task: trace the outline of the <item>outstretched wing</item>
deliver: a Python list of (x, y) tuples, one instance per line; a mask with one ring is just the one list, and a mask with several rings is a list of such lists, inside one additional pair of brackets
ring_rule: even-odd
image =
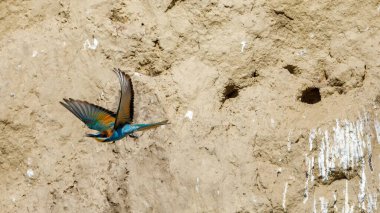
[(63, 98), (64, 102), (60, 102), (63, 106), (71, 112), (83, 122), (91, 129), (96, 130), (102, 132), (113, 128), (115, 121), (115, 114), (112, 112), (99, 106), (83, 101), (71, 99), (64, 99)]
[(132, 84), (130, 76), (126, 74), (119, 69), (114, 68), (116, 69), (112, 70), (115, 72), (119, 79), (119, 80), (121, 87), (121, 92), (119, 105), (117, 113), (116, 118), (114, 129), (116, 129), (128, 123), (128, 124), (132, 123), (133, 119), (133, 107), (134, 93)]

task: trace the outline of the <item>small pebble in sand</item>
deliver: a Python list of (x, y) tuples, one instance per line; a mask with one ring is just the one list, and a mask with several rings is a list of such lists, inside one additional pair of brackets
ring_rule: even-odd
[(296, 51), (296, 55), (301, 56), (303, 56), (307, 54), (307, 50), (305, 49), (301, 49), (303, 50), (299, 50), (297, 53)]
[(36, 57), (38, 55), (38, 51), (34, 50), (32, 54), (32, 57)]
[(90, 49), (95, 50), (97, 47), (99, 43), (97, 39), (95, 38), (93, 38), (93, 42), (91, 43), (89, 39), (86, 40), (83, 45), (84, 47), (84, 49)]
[(282, 168), (278, 168), (276, 171), (277, 176), (282, 173)]
[(275, 125), (275, 121), (272, 117), (270, 121), (271, 123), (271, 127), (274, 128), (275, 128), (276, 124)]
[(30, 178), (32, 178), (34, 175), (34, 171), (33, 170), (29, 168), (26, 173), (26, 175)]
[(193, 112), (191, 111), (187, 111), (185, 115), (185, 117), (189, 119), (190, 120), (192, 120), (193, 116)]
[(30, 165), (31, 165), (33, 161), (32, 158), (28, 157), (27, 160), (27, 164)]

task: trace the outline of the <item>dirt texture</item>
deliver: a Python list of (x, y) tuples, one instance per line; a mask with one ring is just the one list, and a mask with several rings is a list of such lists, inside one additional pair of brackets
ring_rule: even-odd
[[(0, 176), (0, 212), (252, 212), (379, 212), (380, 206), (380, 46), (380, 2), (372, 0), (307, 1), (295, 0), (266, 1), (230, 0), (128, 0), (40, 1), (2, 0), (0, 4)], [(59, 103), (64, 97), (87, 101), (115, 111), (119, 100), (119, 82), (112, 71), (114, 67), (122, 69), (132, 77), (135, 93), (135, 123), (151, 122), (169, 119), (170, 125), (138, 133), (139, 139), (126, 138), (116, 143), (100, 143), (83, 136), (91, 131)]]

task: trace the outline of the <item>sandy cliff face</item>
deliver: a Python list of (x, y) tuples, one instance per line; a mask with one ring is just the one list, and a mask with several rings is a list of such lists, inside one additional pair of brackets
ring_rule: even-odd
[[(224, 1), (165, 0), (81, 1), (6, 1), (0, 2), (0, 127), (0, 192), (0, 205), (3, 212), (274, 212), (377, 212), (380, 207), (378, 200), (380, 169), (380, 119), (378, 115), (380, 104), (380, 9), (378, 1), (263, 1), (228, 0)], [(112, 110), (116, 110), (120, 85), (111, 70), (114, 66), (131, 74), (136, 92), (135, 111), (135, 122), (158, 121), (165, 118), (170, 119), (170, 125), (142, 133), (139, 139), (125, 139), (115, 144), (98, 143), (83, 136), (89, 130), (59, 104), (60, 99), (69, 97), (89, 101)]]

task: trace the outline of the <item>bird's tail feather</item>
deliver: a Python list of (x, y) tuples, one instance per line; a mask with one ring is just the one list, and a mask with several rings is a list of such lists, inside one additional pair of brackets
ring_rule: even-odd
[(89, 137), (95, 138), (96, 137), (101, 137), (101, 133), (96, 133), (98, 134), (87, 134), (84, 136)]
[(168, 120), (165, 120), (160, 122), (148, 124), (134, 124), (140, 128), (136, 131), (144, 131), (150, 129), (155, 128), (159, 126), (169, 124)]
[(97, 133), (95, 134), (86, 134), (87, 137), (90, 137), (95, 139), (96, 141), (101, 142), (106, 142), (104, 141), (108, 138), (102, 133)]

